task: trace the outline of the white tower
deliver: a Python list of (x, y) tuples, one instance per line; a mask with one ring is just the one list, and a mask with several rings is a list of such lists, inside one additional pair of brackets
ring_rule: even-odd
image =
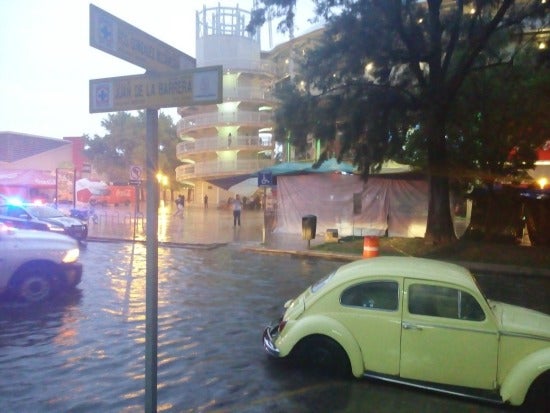
[(250, 12), (234, 7), (218, 7), (204, 8), (196, 13), (196, 41), (197, 67), (223, 65), (223, 103), (215, 105), (181, 107), (177, 110), (181, 117), (177, 130), (181, 141), (177, 147), (177, 157), (183, 164), (176, 169), (177, 180), (195, 188), (195, 195), (199, 200), (206, 194), (211, 200), (227, 198), (233, 194), (220, 192), (219, 185), (215, 190), (209, 182), (230, 181), (231, 177), (252, 173), (273, 164), (271, 135), (273, 99), (268, 88), (273, 78), (269, 63), (262, 60), (259, 32), (247, 32), (247, 25), (250, 20)]

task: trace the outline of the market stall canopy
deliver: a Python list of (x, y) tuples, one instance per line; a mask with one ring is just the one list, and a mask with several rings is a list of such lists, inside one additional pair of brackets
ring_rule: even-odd
[(50, 171), (35, 170), (27, 169), (23, 170), (7, 169), (0, 169), (0, 186), (16, 186), (21, 187), (21, 186), (37, 188), (55, 188), (56, 184), (56, 179), (55, 175), (52, 175)]
[(344, 162), (338, 162), (334, 157), (323, 162), (318, 168), (314, 168), (312, 162), (290, 162), (277, 164), (259, 171), (251, 176), (257, 176), (262, 173), (271, 173), (275, 176), (284, 175), (307, 174), (314, 173), (327, 173), (332, 172), (349, 173), (349, 174), (353, 173), (355, 168), (351, 164)]
[[(261, 174), (270, 173), (275, 177), (282, 175), (317, 174), (326, 173), (338, 173), (351, 174), (355, 172), (355, 167), (349, 163), (343, 162), (338, 162), (334, 157), (325, 161), (317, 168), (313, 168), (314, 162), (293, 162), (279, 163), (269, 167), (260, 170), (254, 173), (218, 178), (205, 179), (208, 182), (224, 189), (243, 194), (257, 187), (257, 183), (256, 178)], [(378, 174), (408, 173), (412, 170), (411, 166), (398, 163), (394, 161), (387, 161), (382, 166), (381, 170)]]
[(546, 162), (550, 162), (550, 140), (547, 140), (544, 145), (537, 149), (537, 158), (539, 162), (545, 161)]

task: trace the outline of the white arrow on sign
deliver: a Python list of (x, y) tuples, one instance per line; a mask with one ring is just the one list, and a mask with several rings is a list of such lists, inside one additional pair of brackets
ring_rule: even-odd
[(163, 42), (90, 3), (90, 45), (98, 49), (146, 69), (155, 72), (175, 71), (185, 69), (192, 69), (196, 67), (196, 62), (194, 58)]

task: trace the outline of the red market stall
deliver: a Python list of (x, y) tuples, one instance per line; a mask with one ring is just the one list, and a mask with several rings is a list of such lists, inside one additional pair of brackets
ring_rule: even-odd
[(29, 201), (36, 199), (41, 199), (48, 202), (53, 200), (56, 186), (56, 176), (49, 171), (26, 169), (19, 170), (11, 169), (0, 169), (0, 193), (9, 196), (16, 196)]

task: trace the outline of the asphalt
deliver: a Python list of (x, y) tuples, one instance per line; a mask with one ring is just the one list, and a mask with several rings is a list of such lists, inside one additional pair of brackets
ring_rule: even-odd
[[(161, 203), (158, 216), (158, 238), (159, 246), (166, 246), (193, 249), (210, 249), (225, 245), (231, 245), (246, 251), (261, 253), (281, 254), (328, 259), (346, 262), (363, 258), (352, 254), (341, 254), (314, 250), (312, 247), (324, 243), (324, 234), (318, 234), (310, 241), (302, 239), (302, 234), (279, 233), (267, 230), (263, 210), (242, 210), (241, 225), (234, 226), (232, 213), (230, 209), (212, 206), (205, 208), (201, 205), (188, 205), (184, 208), (183, 217), (175, 216), (175, 205), (169, 204), (165, 206)], [(143, 209), (136, 212), (134, 208), (116, 207), (111, 206), (95, 209), (97, 219), (89, 221), (89, 242), (124, 242), (131, 241), (146, 242), (146, 215)], [(526, 276), (539, 276), (550, 277), (550, 269), (546, 269), (474, 262), (457, 261), (457, 263), (473, 271), (489, 273), (514, 274)]]

